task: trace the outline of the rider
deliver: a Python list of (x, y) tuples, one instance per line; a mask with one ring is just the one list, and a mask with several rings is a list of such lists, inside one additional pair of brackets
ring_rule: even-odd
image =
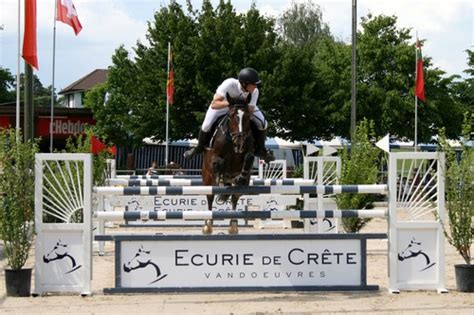
[(217, 119), (228, 112), (230, 104), (226, 98), (227, 92), (232, 99), (246, 100), (250, 93), (251, 97), (249, 104), (249, 109), (251, 113), (251, 119), (256, 125), (258, 130), (254, 134), (256, 138), (256, 147), (255, 154), (267, 162), (275, 160), (274, 156), (265, 149), (265, 143), (267, 122), (263, 114), (259, 109), (257, 105), (257, 101), (259, 96), (259, 91), (257, 87), (261, 82), (258, 74), (256, 70), (247, 66), (241, 70), (237, 79), (233, 78), (229, 78), (222, 82), (218, 88), (208, 109), (198, 137), (198, 145), (184, 153), (184, 157), (188, 159), (192, 158), (195, 154), (202, 153), (205, 146), (207, 146), (210, 139), (211, 128)]

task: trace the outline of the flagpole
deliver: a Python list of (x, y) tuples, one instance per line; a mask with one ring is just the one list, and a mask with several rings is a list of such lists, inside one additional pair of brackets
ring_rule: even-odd
[[(415, 86), (415, 91), (414, 95), (415, 99), (415, 124), (414, 143), (414, 151), (417, 152), (417, 114), (418, 102), (418, 98), (416, 92), (416, 83)], [(418, 34), (416, 31), (416, 35), (415, 54), (416, 58), (415, 65), (415, 83), (418, 76), (418, 49), (417, 45), (418, 41)]]
[(167, 87), (166, 92), (167, 90), (166, 96), (167, 94), (166, 103), (166, 137), (165, 158), (165, 165), (168, 165), (168, 156), (169, 150), (168, 152), (169, 132), (169, 101), (168, 84), (170, 68), (171, 48), (171, 44), (172, 43), (168, 42), (168, 51), (167, 72)]
[(54, 98), (55, 92), (54, 94), (55, 88), (55, 52), (56, 34), (56, 30), (57, 8), (57, 2), (58, 1), (54, 0), (55, 6), (54, 13), (53, 34), (53, 46), (52, 67), (52, 81), (51, 96), (50, 117), (50, 153), (54, 152), (53, 151), (53, 145), (54, 131), (53, 127), (54, 117), (54, 106), (55, 96)]
[(21, 30), (21, 0), (18, 0), (18, 45), (17, 66), (16, 89), (16, 126), (16, 141), (19, 142), (20, 140), (20, 74), (21, 52), (21, 34), (20, 36)]

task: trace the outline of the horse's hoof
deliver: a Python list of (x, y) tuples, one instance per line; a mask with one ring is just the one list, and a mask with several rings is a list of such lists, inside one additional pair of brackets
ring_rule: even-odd
[(213, 233), (213, 226), (212, 228), (213, 223), (212, 220), (205, 220), (205, 225), (203, 226), (202, 233), (208, 235)]
[(231, 234), (238, 234), (238, 224), (237, 220), (231, 220), (229, 224), (228, 233)]
[(205, 235), (209, 235), (213, 233), (213, 231), (212, 226), (209, 226), (205, 225), (202, 230), (202, 233)]

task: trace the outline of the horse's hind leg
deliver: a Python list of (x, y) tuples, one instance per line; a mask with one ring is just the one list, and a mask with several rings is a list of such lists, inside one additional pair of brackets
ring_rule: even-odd
[[(228, 233), (231, 234), (238, 234), (238, 220), (236, 219), (231, 219), (229, 223)], [(232, 203), (232, 207), (233, 211), (235, 211), (237, 206), (237, 203), (240, 197), (239, 195), (232, 195), (231, 197)]]
[[(211, 219), (207, 219), (209, 220), (205, 220), (205, 222), (202, 231), (203, 234), (212, 234), (213, 232), (213, 220)], [(214, 198), (214, 195), (207, 195), (208, 210), (211, 211), (212, 211), (212, 206)]]

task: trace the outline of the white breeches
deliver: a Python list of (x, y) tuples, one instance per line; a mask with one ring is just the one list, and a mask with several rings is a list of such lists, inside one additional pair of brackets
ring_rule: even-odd
[[(201, 128), (205, 132), (209, 132), (213, 125), (216, 120), (221, 116), (227, 114), (228, 110), (228, 107), (221, 109), (217, 110), (210, 108), (207, 110), (205, 118)], [(251, 120), (255, 123), (259, 130), (266, 130), (267, 126), (267, 122), (263, 114), (256, 105), (255, 110), (252, 115)]]

